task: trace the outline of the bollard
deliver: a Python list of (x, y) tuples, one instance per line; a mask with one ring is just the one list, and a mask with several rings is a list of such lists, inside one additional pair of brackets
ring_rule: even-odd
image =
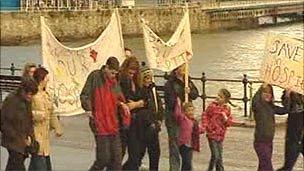
[(242, 82), (244, 86), (244, 95), (242, 101), (243, 99), (244, 105), (244, 117), (247, 117), (247, 104), (248, 100), (247, 93), (247, 87), (248, 81), (246, 73), (245, 75), (244, 73)]
[(170, 74), (169, 75), (166, 71), (164, 75), (165, 80), (169, 80)]
[(15, 75), (15, 68), (14, 63), (11, 63), (10, 72), (11, 70), (11, 75)]
[(203, 111), (205, 111), (206, 107), (206, 94), (205, 90), (206, 78), (205, 74), (203, 71), (201, 79), (202, 85), (202, 96), (201, 97), (203, 101)]

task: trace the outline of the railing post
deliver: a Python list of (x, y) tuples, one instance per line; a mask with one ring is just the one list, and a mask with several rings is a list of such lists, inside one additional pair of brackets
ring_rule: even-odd
[(243, 76), (243, 81), (242, 82), (244, 86), (244, 94), (243, 98), (244, 106), (244, 116), (247, 117), (247, 104), (248, 100), (247, 93), (247, 87), (248, 81), (247, 76), (245, 73)]
[(14, 63), (11, 63), (10, 72), (11, 70), (11, 75), (15, 75), (15, 68)]
[[(250, 101), (249, 99), (250, 102), (250, 106), (252, 104), (253, 92), (253, 86), (252, 82), (249, 82), (249, 95)], [(252, 107), (250, 109), (249, 118), (252, 119), (253, 118)]]
[(170, 76), (167, 72), (165, 72), (164, 77), (165, 80), (168, 80)]
[(203, 111), (205, 111), (206, 107), (206, 94), (205, 90), (206, 78), (205, 74), (203, 71), (201, 80), (202, 84), (202, 97), (201, 97), (203, 101)]

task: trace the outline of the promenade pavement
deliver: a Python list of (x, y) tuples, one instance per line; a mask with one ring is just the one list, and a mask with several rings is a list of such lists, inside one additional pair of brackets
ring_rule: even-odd
[[(61, 122), (64, 128), (64, 136), (60, 138), (52, 137), (52, 151), (51, 155), (53, 170), (56, 171), (81, 171), (88, 170), (94, 159), (95, 153), (93, 136), (88, 126), (88, 118), (82, 114), (78, 116), (66, 117), (61, 117)], [(224, 145), (223, 155), (225, 170), (228, 171), (253, 171), (257, 169), (257, 158), (253, 146), (253, 136), (254, 128), (253, 130), (254, 123), (242, 118), (236, 118), (240, 121), (245, 121), (246, 125), (239, 127), (233, 127), (228, 130)], [(284, 148), (285, 126), (284, 124), (278, 124), (274, 141), (273, 165), (275, 169), (279, 168), (283, 163), (284, 159)], [(207, 169), (210, 156), (208, 144), (205, 135), (201, 135), (201, 152), (194, 152), (193, 161), (194, 171), (203, 171)], [(169, 167), (168, 166), (169, 161), (167, 135), (164, 124), (160, 136), (161, 152), (160, 167), (160, 171), (167, 171)], [(4, 170), (7, 160), (7, 150), (1, 147), (1, 170)], [(294, 169), (296, 171), (303, 171), (303, 156), (301, 155), (298, 160)], [(143, 164), (148, 167), (148, 158), (146, 154)], [(285, 122), (286, 117), (277, 119), (281, 123)], [(29, 160), (27, 158), (26, 164), (28, 167)]]

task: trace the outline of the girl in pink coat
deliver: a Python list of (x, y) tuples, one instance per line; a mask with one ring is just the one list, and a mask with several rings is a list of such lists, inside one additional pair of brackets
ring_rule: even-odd
[(231, 95), (229, 91), (225, 89), (220, 89), (216, 100), (210, 103), (205, 112), (202, 113), (202, 126), (204, 131), (206, 131), (206, 135), (208, 139), (210, 149), (211, 153), (211, 158), (209, 164), (208, 171), (212, 171), (215, 166), (216, 170), (217, 171), (224, 171), (223, 161), (222, 159), (223, 143), (225, 136), (227, 128), (228, 127), (229, 127), (234, 123), (231, 114), (231, 110), (229, 105), (228, 105)]

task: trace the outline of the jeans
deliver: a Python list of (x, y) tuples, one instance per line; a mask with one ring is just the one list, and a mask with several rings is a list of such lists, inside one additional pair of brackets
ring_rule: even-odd
[(182, 159), (182, 166), (181, 171), (191, 171), (192, 169), (192, 163), (193, 149), (184, 145), (183, 145), (179, 147), (180, 154)]
[(223, 161), (222, 159), (223, 147), (222, 142), (216, 141), (209, 138), (208, 139), (209, 145), (211, 153), (211, 158), (209, 164), (208, 171), (212, 171), (215, 167), (216, 169), (216, 171), (224, 171)]
[(178, 143), (177, 133), (178, 135), (178, 128), (175, 122), (174, 121), (170, 121), (170, 119), (166, 120), (166, 125), (168, 134), (169, 144), (169, 157), (170, 171), (175, 171), (180, 170), (180, 156), (179, 147), (177, 141)]
[(29, 171), (50, 171), (52, 170), (50, 156), (33, 155), (31, 158), (30, 164), (29, 167)]
[(272, 158), (273, 146), (273, 142), (271, 141), (255, 141), (254, 144), (254, 148), (257, 154), (259, 162), (258, 169), (258, 171), (273, 171)]
[(23, 154), (15, 151), (13, 150), (7, 149), (7, 150), (9, 154), (7, 163), (6, 168), (5, 170), (8, 171), (17, 171), (15, 170), (21, 171), (25, 171), (25, 167), (24, 162), (26, 158), (26, 155)]
[(95, 154), (96, 152), (95, 158), (96, 158), (93, 164), (90, 168), (89, 170), (92, 171), (99, 171), (104, 169), (106, 167), (107, 171), (114, 170), (121, 170), (122, 155), (121, 142), (120, 136), (119, 134), (115, 135), (109, 135), (105, 136), (99, 135), (98, 136), (94, 120), (93, 118), (90, 118), (89, 124), (92, 132), (94, 134), (95, 144), (96, 142)]

